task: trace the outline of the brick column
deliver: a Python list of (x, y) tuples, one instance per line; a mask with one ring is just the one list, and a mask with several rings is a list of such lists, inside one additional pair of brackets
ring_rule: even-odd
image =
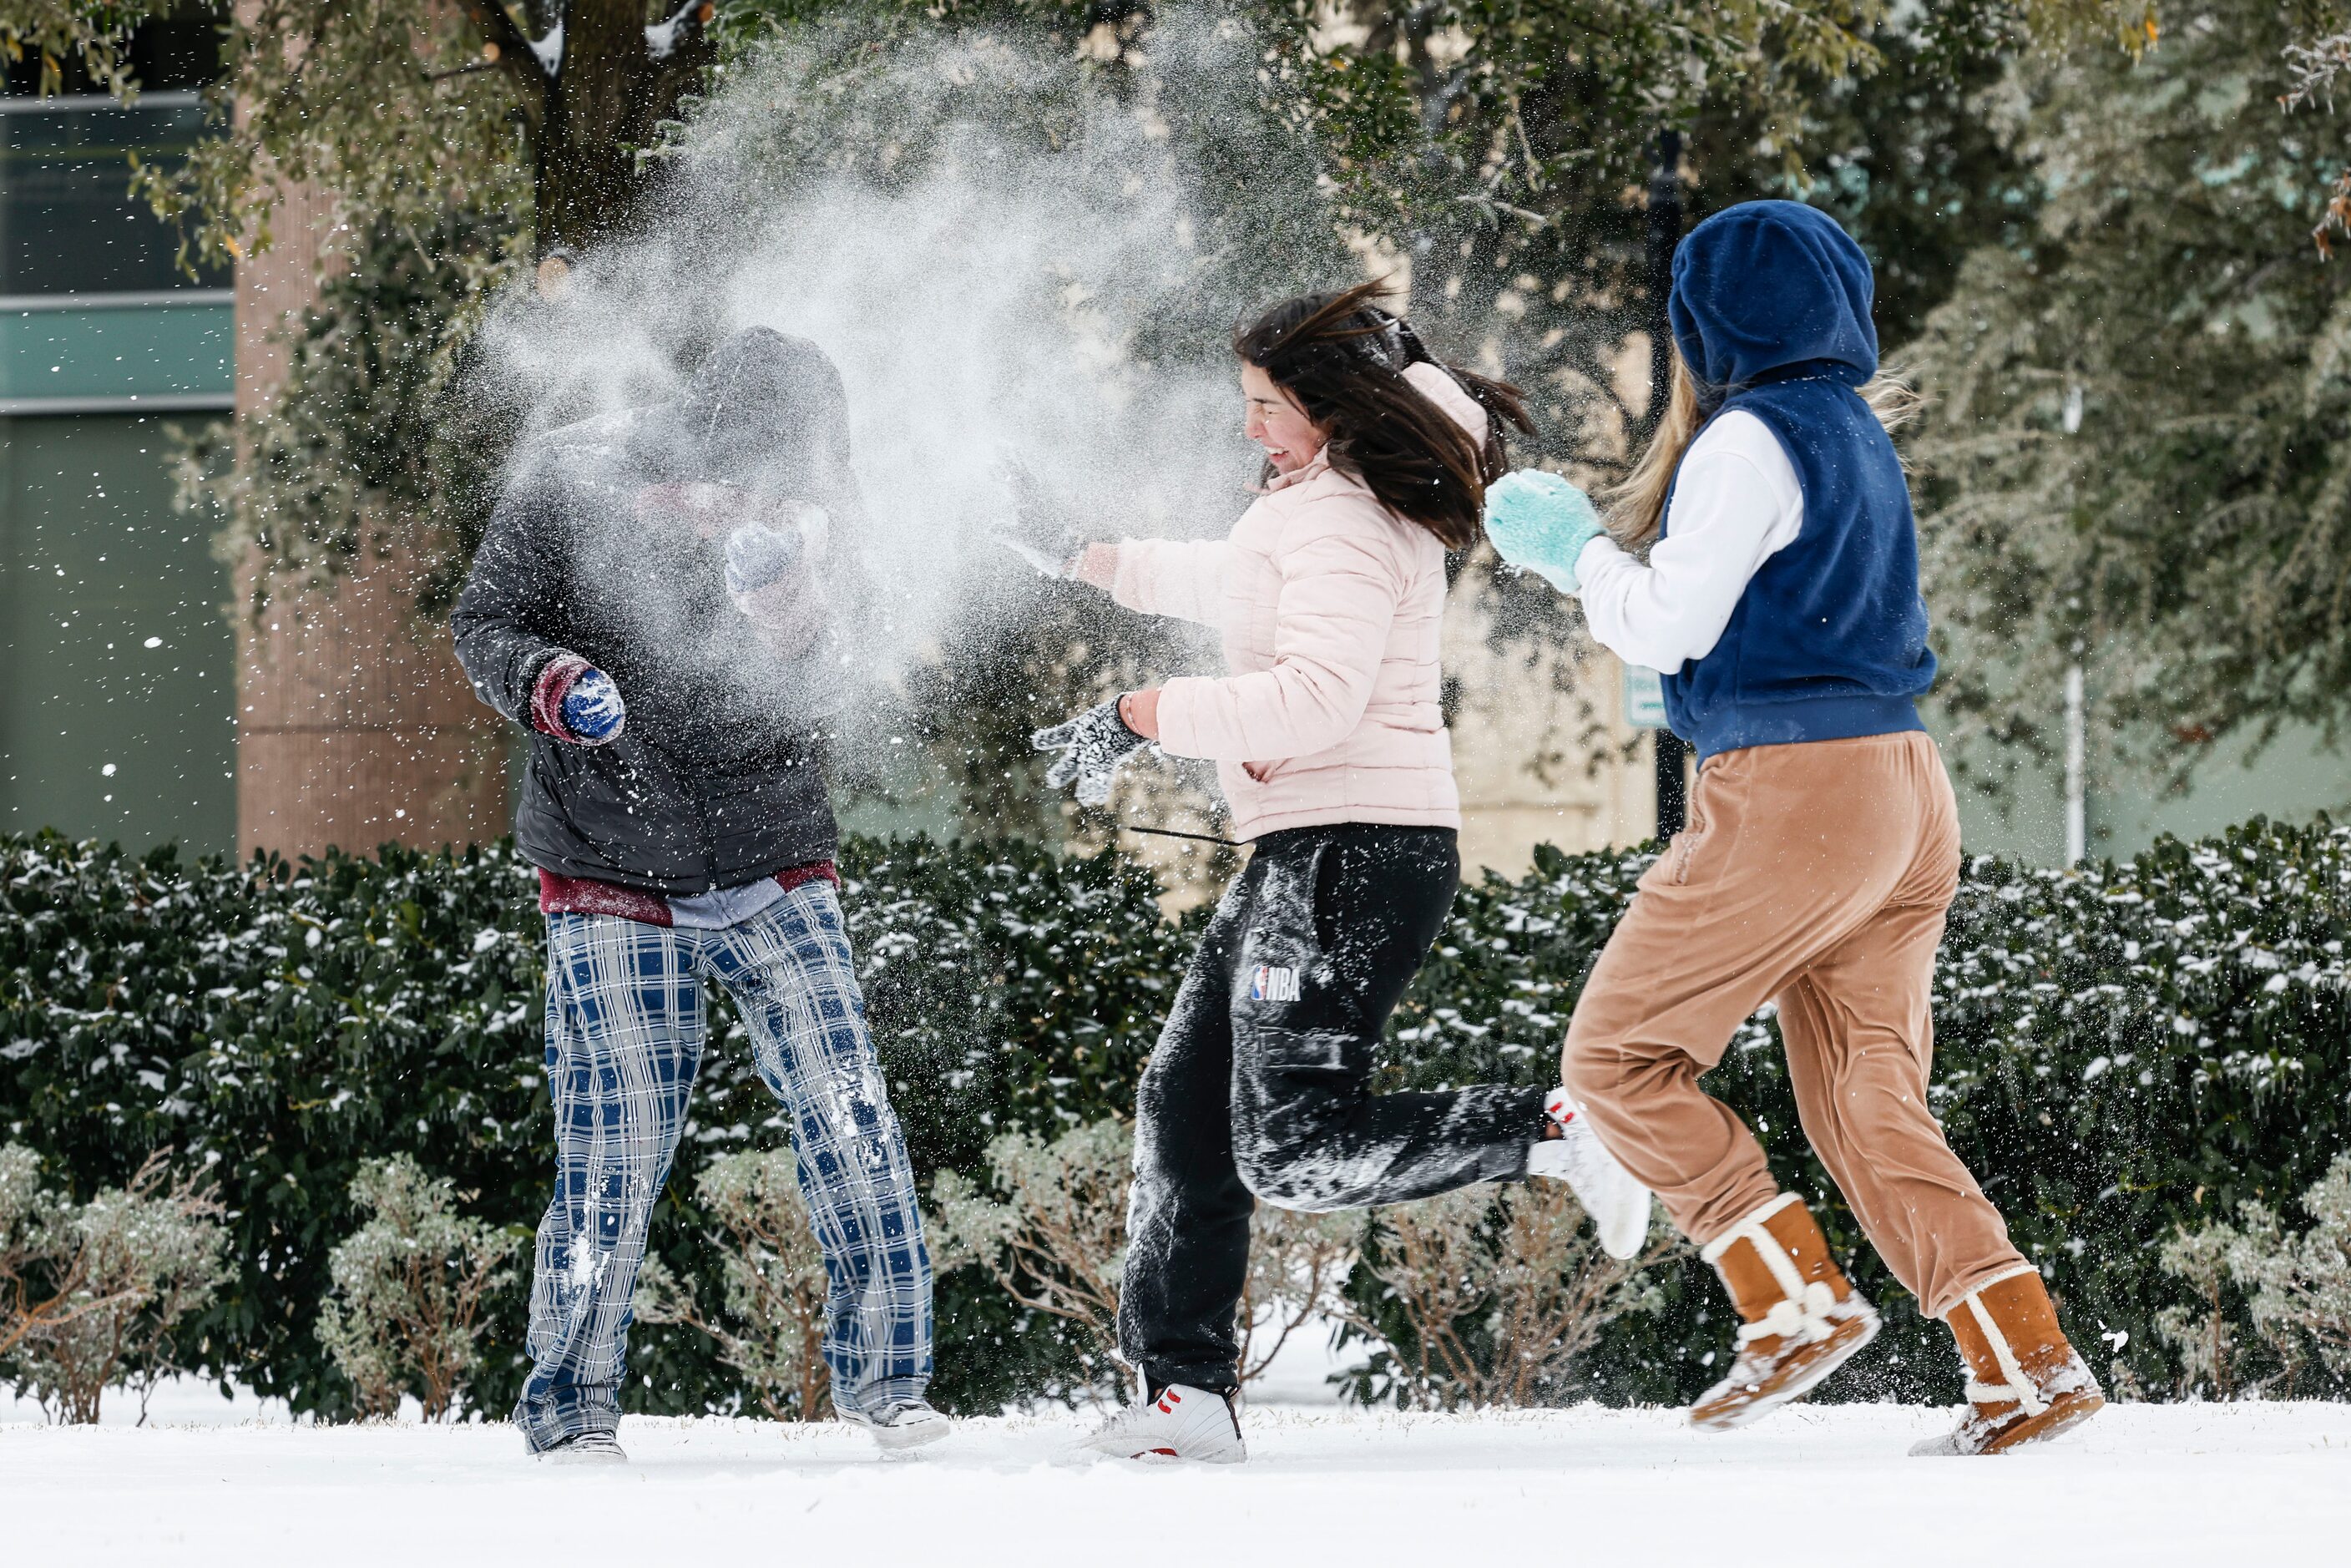
[[(429, 848), (492, 839), (507, 830), (507, 737), (502, 721), (475, 699), (455, 661), (444, 623), (419, 620), (412, 600), (414, 575), (397, 551), (361, 559), (329, 589), (277, 593), (257, 620), (249, 610), (257, 559), (246, 561), (235, 574), (239, 595), (230, 611), (237, 637), (239, 850), (272, 849), (291, 856), (335, 846), (365, 852), (391, 840)], [(240, 417), (267, 404), (286, 374), (286, 351), (270, 339), (284, 319), (313, 300), (330, 206), (311, 191), (289, 190), (274, 224), (277, 245), (236, 267), (236, 401)]]

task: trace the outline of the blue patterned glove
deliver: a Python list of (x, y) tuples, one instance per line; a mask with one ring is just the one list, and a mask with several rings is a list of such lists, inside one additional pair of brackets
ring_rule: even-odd
[(1584, 546), (1605, 531), (1589, 497), (1579, 487), (1554, 474), (1532, 469), (1513, 471), (1486, 489), (1485, 529), (1501, 558), (1511, 565), (1538, 573), (1564, 594), (1581, 591), (1574, 567)]
[(601, 744), (616, 737), (626, 723), (625, 705), (614, 683), (602, 671), (590, 667), (576, 677), (561, 704), (562, 720), (575, 735), (590, 744)]

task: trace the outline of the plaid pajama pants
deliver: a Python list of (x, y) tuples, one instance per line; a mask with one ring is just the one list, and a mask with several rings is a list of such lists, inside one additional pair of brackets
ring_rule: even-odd
[(546, 1064), (556, 1113), (558, 1164), (556, 1192), (538, 1229), (528, 1350), (533, 1366), (514, 1416), (534, 1450), (617, 1426), (632, 1292), (652, 1217), (680, 1136), (706, 1033), (704, 979), (725, 986), (748, 1023), (761, 1077), (788, 1111), (796, 1132), (801, 1188), (829, 1269), (830, 1292), (824, 1349), (837, 1406), (862, 1411), (924, 1394), (932, 1367), (932, 1277), (905, 1143), (877, 1067), (834, 887), (821, 880), (804, 884), (749, 919), (717, 931), (668, 928), (607, 915), (549, 915)]

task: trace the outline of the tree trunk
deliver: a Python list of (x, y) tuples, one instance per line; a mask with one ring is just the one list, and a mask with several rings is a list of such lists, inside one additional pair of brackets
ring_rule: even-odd
[(638, 160), (640, 151), (653, 146), (660, 122), (675, 115), (682, 97), (700, 84), (716, 56), (690, 12), (665, 53), (657, 57), (647, 37), (645, 0), (571, 0), (566, 11), (559, 67), (545, 85), (534, 150), (538, 247), (541, 255), (559, 246), (579, 249), (624, 231), (638, 219), (649, 182)]
[[(257, 622), (238, 596), (238, 847), (298, 855), (335, 845), (361, 852), (391, 841), (429, 847), (489, 841), (507, 830), (507, 729), (473, 696), (440, 625), (421, 623), (413, 610), (413, 570), (396, 555), (369, 557), (330, 589), (278, 597)], [(702, 27), (707, 7), (685, 13), (659, 57), (648, 38), (646, 0), (569, 0), (558, 68), (549, 73), (504, 8), (481, 0), (465, 5), (517, 82), (533, 150), (538, 249), (584, 246), (624, 231), (640, 217), (648, 183), (637, 157), (716, 60)], [(284, 373), (283, 350), (268, 340), (272, 328), (316, 298), (326, 204), (307, 190), (287, 192), (278, 247), (237, 267), (237, 402), (241, 414), (273, 398)], [(249, 560), (238, 573), (241, 591), (262, 563)]]

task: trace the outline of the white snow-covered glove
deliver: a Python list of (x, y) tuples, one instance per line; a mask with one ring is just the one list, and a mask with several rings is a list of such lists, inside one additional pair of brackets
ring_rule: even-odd
[(1075, 781), (1075, 798), (1082, 804), (1098, 808), (1108, 801), (1113, 775), (1123, 761), (1149, 741), (1126, 725), (1119, 714), (1119, 700), (1113, 698), (1061, 724), (1032, 732), (1031, 742), (1036, 750), (1061, 752), (1048, 770), (1047, 783), (1057, 790)]
[(1538, 573), (1563, 594), (1580, 593), (1575, 564), (1586, 544), (1605, 531), (1590, 499), (1582, 489), (1557, 475), (1532, 469), (1513, 471), (1486, 489), (1485, 530), (1503, 559), (1515, 567)]
[(1011, 517), (990, 532), (995, 541), (1020, 557), (1044, 577), (1061, 579), (1072, 576), (1072, 564), (1086, 544), (1061, 500), (1018, 461), (1007, 457), (998, 464), (998, 476), (1011, 497), (1013, 508)]
[(725, 550), (726, 580), (729, 593), (739, 598), (768, 586), (786, 575), (800, 559), (806, 548), (803, 537), (799, 528), (778, 528), (762, 520), (741, 524), (729, 535)]

